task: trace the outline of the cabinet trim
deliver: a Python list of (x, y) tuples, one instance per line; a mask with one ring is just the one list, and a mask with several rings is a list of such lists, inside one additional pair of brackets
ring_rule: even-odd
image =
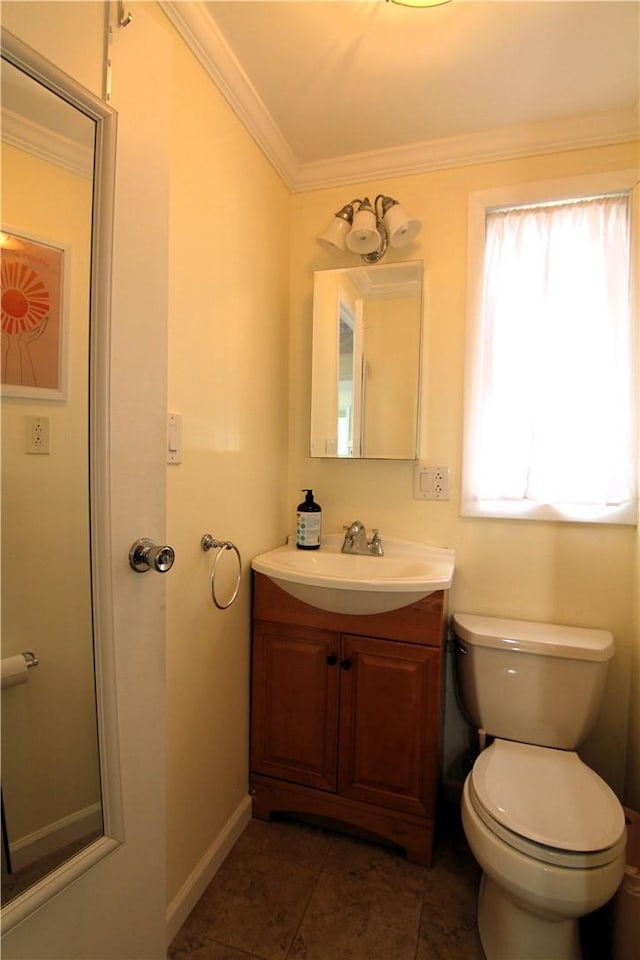
[(405, 851), (408, 861), (425, 866), (432, 865), (434, 837), (434, 824), (433, 820), (385, 809), (339, 796), (328, 794), (295, 784), (284, 782), (253, 774), (249, 782), (253, 799), (253, 816), (267, 821), (273, 811), (297, 815), (304, 819), (304, 814), (322, 818), (330, 829), (341, 823), (346, 831), (360, 836), (364, 833), (393, 842)]
[(444, 630), (446, 619), (447, 591), (437, 591), (415, 603), (396, 610), (370, 615), (337, 614), (315, 608), (289, 595), (265, 575), (253, 572), (253, 614), (256, 619), (306, 626), (363, 636), (370, 636), (440, 647), (444, 645)]

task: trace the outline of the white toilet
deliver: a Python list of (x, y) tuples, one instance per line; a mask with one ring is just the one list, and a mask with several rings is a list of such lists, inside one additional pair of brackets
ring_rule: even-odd
[(591, 730), (599, 709), (609, 661), (613, 654), (613, 635), (604, 631), (462, 614), (453, 616), (458, 687), (463, 708), (473, 726), (496, 738), (478, 757), (463, 786), (462, 821), (468, 843), (483, 872), (478, 903), (478, 927), (487, 960), (581, 960), (578, 919), (606, 903), (614, 895), (623, 877), (626, 839), (624, 812), (612, 789), (573, 752)]

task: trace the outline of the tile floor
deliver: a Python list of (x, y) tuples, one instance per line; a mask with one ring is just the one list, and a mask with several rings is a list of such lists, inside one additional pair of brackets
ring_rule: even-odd
[[(251, 821), (168, 949), (168, 960), (485, 960), (475, 924), (476, 899), (480, 873), (464, 839), (457, 808), (447, 807), (438, 820), (434, 865), (429, 869), (410, 864), (394, 849), (302, 823)], [(581, 921), (583, 960), (611, 960), (609, 905)]]
[(171, 945), (167, 960), (485, 960), (474, 922), (479, 871), (456, 824), (440, 830), (432, 869), (407, 863), (403, 855), (394, 849), (301, 823), (251, 821)]

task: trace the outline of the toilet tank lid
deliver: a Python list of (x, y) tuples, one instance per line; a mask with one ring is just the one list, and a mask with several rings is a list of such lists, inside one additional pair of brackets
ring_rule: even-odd
[(610, 631), (513, 619), (504, 619), (456, 612), (453, 617), (453, 628), (457, 637), (471, 646), (487, 647), (550, 656), (593, 661), (607, 661), (613, 656), (614, 646), (613, 636)]

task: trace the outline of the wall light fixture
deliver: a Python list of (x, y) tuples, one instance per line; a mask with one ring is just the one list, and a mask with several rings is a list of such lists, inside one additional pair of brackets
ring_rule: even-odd
[(334, 253), (342, 252), (346, 249), (361, 256), (364, 261), (374, 264), (383, 258), (389, 244), (393, 247), (400, 248), (409, 244), (418, 234), (422, 226), (421, 220), (411, 218), (398, 201), (390, 197), (378, 194), (372, 206), (368, 197), (353, 200), (338, 211), (324, 233), (318, 238), (318, 242), (324, 247)]

